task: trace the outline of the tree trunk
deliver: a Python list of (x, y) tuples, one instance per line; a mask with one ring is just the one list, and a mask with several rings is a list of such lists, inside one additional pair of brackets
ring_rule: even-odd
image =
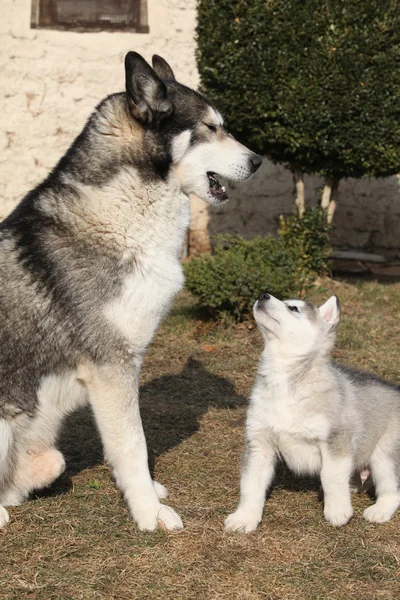
[(332, 179), (327, 176), (325, 180), (321, 201), (321, 208), (327, 211), (327, 217), (328, 223), (331, 223), (333, 218), (337, 203), (337, 198), (339, 182), (339, 179)]
[(299, 171), (293, 171), (293, 179), (295, 187), (295, 201), (300, 219), (303, 215), (305, 210), (305, 196), (304, 177), (303, 173)]

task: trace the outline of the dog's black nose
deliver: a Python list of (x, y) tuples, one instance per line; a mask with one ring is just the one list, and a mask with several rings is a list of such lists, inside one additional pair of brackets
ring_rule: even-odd
[(253, 154), (250, 160), (251, 163), (254, 170), (255, 171), (259, 168), (262, 163), (262, 159), (263, 160), (261, 156), (256, 154)]
[(265, 301), (269, 300), (271, 296), (269, 296), (271, 295), (267, 293), (263, 293), (258, 297), (258, 301)]

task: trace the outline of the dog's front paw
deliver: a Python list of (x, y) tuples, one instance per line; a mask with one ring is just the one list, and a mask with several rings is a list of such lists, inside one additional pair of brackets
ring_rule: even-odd
[(246, 511), (238, 509), (238, 510), (228, 516), (225, 521), (225, 531), (230, 532), (247, 533), (252, 532), (256, 530), (259, 524), (260, 520), (250, 511)]
[(161, 528), (169, 530), (179, 530), (183, 529), (183, 523), (181, 519), (177, 513), (173, 509), (168, 506), (164, 505), (160, 505), (161, 507), (158, 513), (157, 518), (158, 524)]
[(341, 527), (348, 523), (353, 515), (353, 510), (351, 504), (338, 504), (334, 506), (325, 506), (324, 513), (325, 519), (332, 525), (336, 527)]
[(171, 508), (160, 503), (152, 508), (148, 507), (144, 510), (137, 512), (134, 516), (135, 520), (140, 531), (154, 531), (159, 526), (164, 529), (169, 530), (178, 530), (183, 528), (183, 524), (178, 514)]
[(0, 528), (4, 527), (9, 521), (9, 515), (7, 510), (2, 506), (0, 506)]

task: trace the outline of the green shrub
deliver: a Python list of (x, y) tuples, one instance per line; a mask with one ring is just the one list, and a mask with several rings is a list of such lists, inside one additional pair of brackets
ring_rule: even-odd
[(258, 295), (267, 290), (278, 298), (302, 297), (310, 288), (318, 275), (327, 272), (327, 259), (330, 253), (329, 240), (329, 227), (326, 222), (326, 214), (318, 209), (307, 209), (302, 220), (296, 216), (282, 218), (278, 238), (272, 236), (260, 237), (247, 241), (242, 238), (226, 235), (217, 237), (217, 243), (213, 254), (199, 255), (192, 258), (185, 266), (186, 286), (197, 298), (200, 305), (205, 308), (213, 315), (223, 317), (229, 315), (239, 320), (248, 315)]
[(321, 275), (327, 274), (327, 259), (331, 253), (330, 238), (332, 226), (328, 224), (325, 211), (318, 209), (313, 209), (307, 208), (302, 218), (292, 216), (285, 219), (281, 216), (280, 219), (280, 227), (278, 233), (283, 244), (288, 251), (290, 248), (295, 256), (301, 250), (301, 258), (303, 266), (309, 271), (316, 274)]
[(261, 154), (267, 155), (277, 162), (286, 163), (295, 171), (322, 174), (337, 180), (343, 177), (380, 176), (396, 174), (400, 167), (400, 12), (397, 0), (345, 0), (204, 0), (200, 0), (198, 7), (198, 47), (197, 56), (202, 88), (215, 103), (225, 117), (229, 129), (242, 141)]

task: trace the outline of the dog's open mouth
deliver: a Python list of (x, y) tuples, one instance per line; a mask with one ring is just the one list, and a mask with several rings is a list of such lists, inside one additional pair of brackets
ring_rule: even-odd
[(217, 178), (215, 173), (211, 172), (207, 172), (207, 175), (209, 183), (209, 189), (212, 196), (220, 201), (224, 201), (228, 199), (228, 195), (224, 186), (221, 186)]

